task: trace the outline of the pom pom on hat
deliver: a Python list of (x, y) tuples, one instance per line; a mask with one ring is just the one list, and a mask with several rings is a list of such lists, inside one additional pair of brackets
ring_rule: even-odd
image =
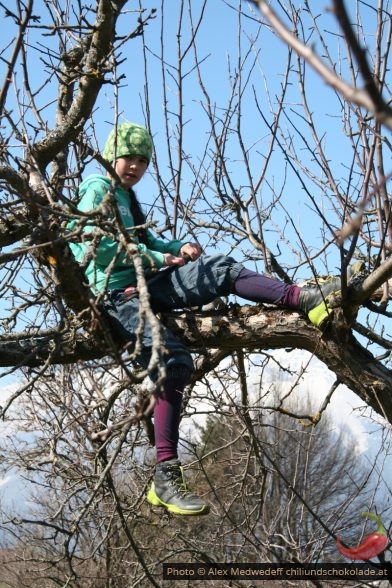
[(114, 161), (115, 141), (115, 131), (117, 130), (116, 158), (130, 156), (137, 156), (145, 158), (149, 164), (152, 154), (152, 139), (149, 133), (144, 127), (134, 123), (126, 123), (118, 124), (117, 129), (113, 129), (108, 136), (104, 149), (102, 152), (102, 156), (111, 163)]

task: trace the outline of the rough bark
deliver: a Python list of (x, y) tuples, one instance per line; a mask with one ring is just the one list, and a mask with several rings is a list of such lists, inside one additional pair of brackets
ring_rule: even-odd
[(370, 354), (353, 335), (351, 330), (339, 321), (335, 322), (322, 333), (297, 314), (286, 311), (271, 310), (261, 307), (246, 306), (236, 308), (226, 315), (183, 314), (167, 316), (167, 323), (172, 328), (181, 331), (183, 337), (194, 350), (200, 351), (204, 348), (213, 348), (226, 349), (228, 353), (240, 348), (256, 352), (260, 350), (288, 348), (302, 349), (311, 352), (327, 366), (336, 376), (337, 380), (348, 387), (377, 412), (392, 422), (392, 372)]

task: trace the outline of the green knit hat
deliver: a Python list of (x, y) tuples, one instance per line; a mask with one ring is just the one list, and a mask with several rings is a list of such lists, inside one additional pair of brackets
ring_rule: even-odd
[[(149, 164), (152, 154), (152, 139), (149, 133), (144, 127), (134, 123), (122, 123), (117, 126), (117, 135), (116, 158), (127, 156), (139, 156), (145, 158)], [(113, 129), (108, 136), (102, 155), (107, 160), (111, 163), (114, 161), (115, 139), (115, 129)]]

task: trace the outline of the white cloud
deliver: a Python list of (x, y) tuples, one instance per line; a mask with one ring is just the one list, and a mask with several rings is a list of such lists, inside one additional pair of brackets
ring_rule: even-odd
[(11, 476), (7, 476), (4, 478), (0, 479), (0, 487), (7, 485), (11, 480), (12, 478)]
[(3, 405), (9, 398), (18, 388), (18, 384), (19, 383), (16, 382), (8, 384), (1, 386), (0, 387), (0, 405)]
[[(268, 367), (261, 367), (262, 357), (258, 362), (258, 356), (254, 355), (252, 365), (247, 365), (247, 378), (249, 389), (258, 390), (261, 382), (263, 390), (267, 391), (271, 386), (279, 380), (279, 387), (283, 389), (288, 396), (283, 406), (287, 408), (297, 406), (308, 396), (312, 403), (312, 409), (314, 413), (321, 409), (324, 401), (336, 379), (335, 375), (319, 360), (308, 352), (301, 350), (295, 350), (288, 352), (281, 350), (270, 352), (276, 362), (270, 362)], [(363, 401), (344, 385), (339, 385), (333, 394), (326, 412), (336, 424), (337, 428), (344, 427), (351, 439), (355, 439), (357, 452), (363, 453), (369, 450), (369, 443), (373, 443), (371, 436), (372, 427), (368, 417), (369, 411)], [(209, 401), (209, 390), (203, 385), (199, 384), (197, 388), (197, 396), (206, 398), (204, 403), (191, 398), (190, 406), (197, 412), (192, 418), (193, 422), (203, 426), (206, 419), (205, 412), (212, 411), (212, 405)], [(220, 382), (209, 376), (210, 386), (216, 390), (220, 389)], [(191, 428), (188, 421), (183, 423), (184, 438), (190, 435)], [(226, 360), (222, 367), (229, 369)], [(279, 364), (283, 369), (278, 369)]]

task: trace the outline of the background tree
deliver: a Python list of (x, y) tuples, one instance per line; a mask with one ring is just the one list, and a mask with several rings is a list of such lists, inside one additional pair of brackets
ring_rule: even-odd
[[(13, 392), (1, 409), (11, 432), (39, 429), (37, 443), (22, 453), (18, 444), (3, 450), (3, 463), (10, 466), (19, 456), (31, 463), (41, 492), (55, 492), (51, 504), (62, 505), (49, 515), (61, 526), (42, 531), (42, 545), (53, 550), (49, 559), (57, 562), (52, 582), (85, 583), (98, 548), (89, 537), (102, 537), (129, 549), (138, 562), (133, 582), (153, 582), (159, 561), (151, 558), (144, 541), (145, 532), (132, 526), (140, 515), (158, 544), (164, 527), (173, 546), (169, 557), (205, 553), (189, 536), (190, 522), (177, 521), (181, 532), (162, 516), (144, 515), (141, 496), (150, 468), (142, 461), (146, 446), (139, 441), (143, 428), (131, 428), (129, 445), (125, 428), (112, 449), (91, 444), (93, 433), (127, 414), (147, 373), (134, 370), (131, 354), (112, 341), (100, 300), (92, 297), (67, 247), (90, 219), (76, 215), (77, 188), (82, 176), (104, 164), (98, 153), (110, 128), (123, 118), (145, 122), (154, 136), (155, 152), (151, 174), (142, 189), (149, 220), (164, 237), (197, 238), (208, 254), (218, 250), (289, 282), (340, 272), (344, 286), (330, 327), (321, 333), (297, 314), (259, 306), (230, 306), (164, 317), (195, 350), (197, 367), (186, 410), (192, 413), (204, 381), (214, 413), (221, 407), (222, 394), (232, 399), (225, 410), (249, 430), (248, 407), (244, 366), (261, 353), (266, 366), (277, 359), (266, 350), (299, 348), (315, 354), (336, 376), (336, 382), (307, 421), (316, 424), (337, 387), (344, 383), (381, 417), (386, 437), (392, 417), (389, 320), (389, 281), (392, 275), (390, 208), (390, 90), (391, 2), (380, 0), (376, 8), (363, 1), (348, 4), (336, 1), (322, 9), (292, 0), (269, 8), (265, 2), (238, 2), (234, 5), (213, 1), (165, 3), (97, 0), (93, 5), (57, 1), (0, 2), (3, 13), (0, 106), (0, 211), (1, 313), (0, 360), (5, 384), (13, 383)], [(112, 464), (128, 473), (129, 464), (146, 469), (140, 483), (125, 491), (132, 504), (125, 511)], [(98, 235), (114, 235), (139, 265), (137, 257), (118, 224), (98, 215), (94, 220)], [(369, 276), (353, 290), (346, 287), (346, 269), (353, 260), (364, 261)], [(108, 492), (111, 500), (86, 529), (84, 523), (96, 503), (104, 504)], [(29, 529), (45, 522), (39, 506), (35, 519), (25, 518)], [(86, 380), (81, 394), (75, 371), (66, 370), (74, 363)], [(259, 430), (249, 435), (254, 453), (259, 445)], [(155, 321), (146, 301), (142, 301), (145, 320)], [(75, 216), (79, 224), (72, 233), (64, 227)], [(113, 512), (118, 516), (120, 531), (112, 532)], [(241, 403), (230, 388), (241, 386)], [(18, 401), (26, 415), (15, 419)], [(287, 410), (285, 396), (274, 410)], [(112, 571), (116, 559), (104, 560)], [(103, 573), (107, 585), (117, 580)], [(355, 311), (360, 302), (364, 306), (355, 319)], [(294, 385), (301, 375), (290, 373)], [(57, 540), (62, 557), (56, 560)], [(156, 341), (157, 363), (161, 351)]]
[[(341, 517), (355, 529), (345, 531), (348, 542), (356, 540), (358, 514), (364, 501), (371, 500), (374, 489), (369, 481), (368, 469), (358, 454), (355, 442), (346, 430), (338, 430), (327, 414), (317, 427), (307, 427), (300, 421), (274, 411), (262, 411), (258, 402), (259, 408), (251, 411), (251, 419), (234, 419), (230, 416), (212, 416), (203, 430), (201, 440), (205, 445), (204, 450), (209, 457), (205, 466), (207, 477), (212, 482), (212, 490), (230, 520), (224, 520), (226, 530), (221, 532), (222, 536), (238, 534), (240, 528), (248, 537), (251, 532), (257, 547), (248, 545), (248, 557), (235, 551), (242, 541), (229, 540), (234, 552), (222, 554), (224, 560), (238, 561), (238, 556), (245, 561), (254, 561), (258, 551), (262, 561), (337, 562), (335, 541), (326, 532), (321, 523), (326, 523), (329, 529), (335, 528)], [(295, 405), (295, 410), (304, 414), (312, 414), (310, 398)], [(279, 382), (267, 398), (271, 405), (278, 404), (278, 400), (273, 400), (275, 394), (282, 395), (283, 389)], [(232, 524), (231, 532), (227, 530), (228, 521)]]

